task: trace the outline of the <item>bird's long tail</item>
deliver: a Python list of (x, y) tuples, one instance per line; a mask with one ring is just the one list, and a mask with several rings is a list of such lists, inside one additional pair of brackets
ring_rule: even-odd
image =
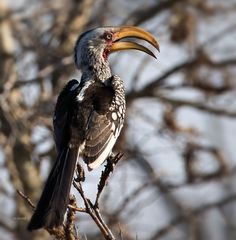
[(74, 173), (77, 157), (77, 149), (66, 148), (59, 153), (53, 167), (47, 180), (43, 191), (40, 199), (33, 215), (28, 225), (28, 230), (33, 230), (45, 227), (51, 228), (59, 226), (63, 223), (64, 215), (66, 211), (69, 198), (70, 189)]

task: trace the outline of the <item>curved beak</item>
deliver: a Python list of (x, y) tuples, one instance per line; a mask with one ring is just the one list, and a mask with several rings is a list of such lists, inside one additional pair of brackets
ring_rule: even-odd
[(121, 39), (128, 38), (136, 38), (144, 40), (148, 42), (153, 46), (159, 51), (160, 51), (159, 45), (158, 43), (153, 36), (149, 33), (140, 28), (132, 26), (122, 26), (124, 27), (115, 28), (114, 35), (114, 37), (112, 45), (109, 52), (113, 52), (122, 50), (133, 49), (141, 51), (146, 53), (150, 55), (155, 58), (157, 58), (156, 57), (152, 51), (145, 47), (137, 43), (129, 41), (120, 41)]

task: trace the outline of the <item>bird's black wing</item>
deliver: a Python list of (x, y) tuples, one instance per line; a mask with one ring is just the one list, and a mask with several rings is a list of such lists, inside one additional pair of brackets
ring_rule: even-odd
[(57, 101), (54, 118), (54, 126), (55, 138), (58, 154), (45, 185), (42, 193), (34, 213), (28, 225), (28, 229), (32, 230), (44, 227), (52, 228), (62, 224), (69, 199), (69, 195), (78, 153), (79, 146), (70, 146), (70, 128), (72, 117), (73, 119), (74, 108), (76, 104), (76, 97), (79, 84), (77, 80), (70, 80), (60, 94)]
[(73, 79), (74, 80), (69, 81), (64, 88), (58, 97), (57, 102), (55, 109), (53, 121), (54, 133), (54, 137), (56, 145), (57, 150), (58, 152), (63, 149), (63, 148), (68, 146), (70, 140), (71, 134), (71, 124), (73, 113), (73, 112), (78, 105), (75, 106), (76, 102), (76, 96), (80, 89), (81, 88), (79, 83), (77, 80)]

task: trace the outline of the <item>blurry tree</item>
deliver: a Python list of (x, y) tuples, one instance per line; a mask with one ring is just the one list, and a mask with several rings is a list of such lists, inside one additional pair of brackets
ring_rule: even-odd
[[(0, 0), (0, 144), (0, 225), (1, 239), (48, 239), (52, 238), (44, 229), (30, 234), (25, 229), (32, 210), (25, 200), (18, 195), (16, 190), (20, 190), (35, 203), (38, 199), (50, 165), (55, 159), (51, 120), (56, 98), (63, 85), (72, 77), (81, 78), (73, 63), (73, 49), (76, 39), (83, 31), (93, 27), (107, 25), (139, 25), (158, 37), (161, 49), (157, 62), (139, 53), (121, 53), (111, 57), (112, 69), (125, 80), (127, 95), (127, 107), (126, 124), (116, 148), (124, 154), (123, 160), (119, 163), (102, 197), (101, 210), (106, 221), (119, 240), (146, 239), (150, 240), (163, 239), (236, 239), (236, 194), (235, 189), (236, 159), (235, 155), (236, 117), (236, 49), (235, 45), (236, 33), (236, 1), (193, 0), (131, 1), (80, 0), (36, 1), (24, 0), (17, 2), (8, 0)], [(76, 216), (80, 239), (102, 239), (102, 235), (90, 218), (79, 212)], [(87, 180), (88, 191), (93, 192), (92, 188), (96, 189), (96, 181), (92, 178)]]

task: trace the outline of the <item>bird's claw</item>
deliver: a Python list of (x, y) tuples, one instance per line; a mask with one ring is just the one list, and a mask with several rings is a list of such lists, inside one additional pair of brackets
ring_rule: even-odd
[(76, 169), (76, 176), (74, 180), (77, 182), (84, 182), (85, 180), (85, 174), (84, 170), (80, 164), (78, 162)]

